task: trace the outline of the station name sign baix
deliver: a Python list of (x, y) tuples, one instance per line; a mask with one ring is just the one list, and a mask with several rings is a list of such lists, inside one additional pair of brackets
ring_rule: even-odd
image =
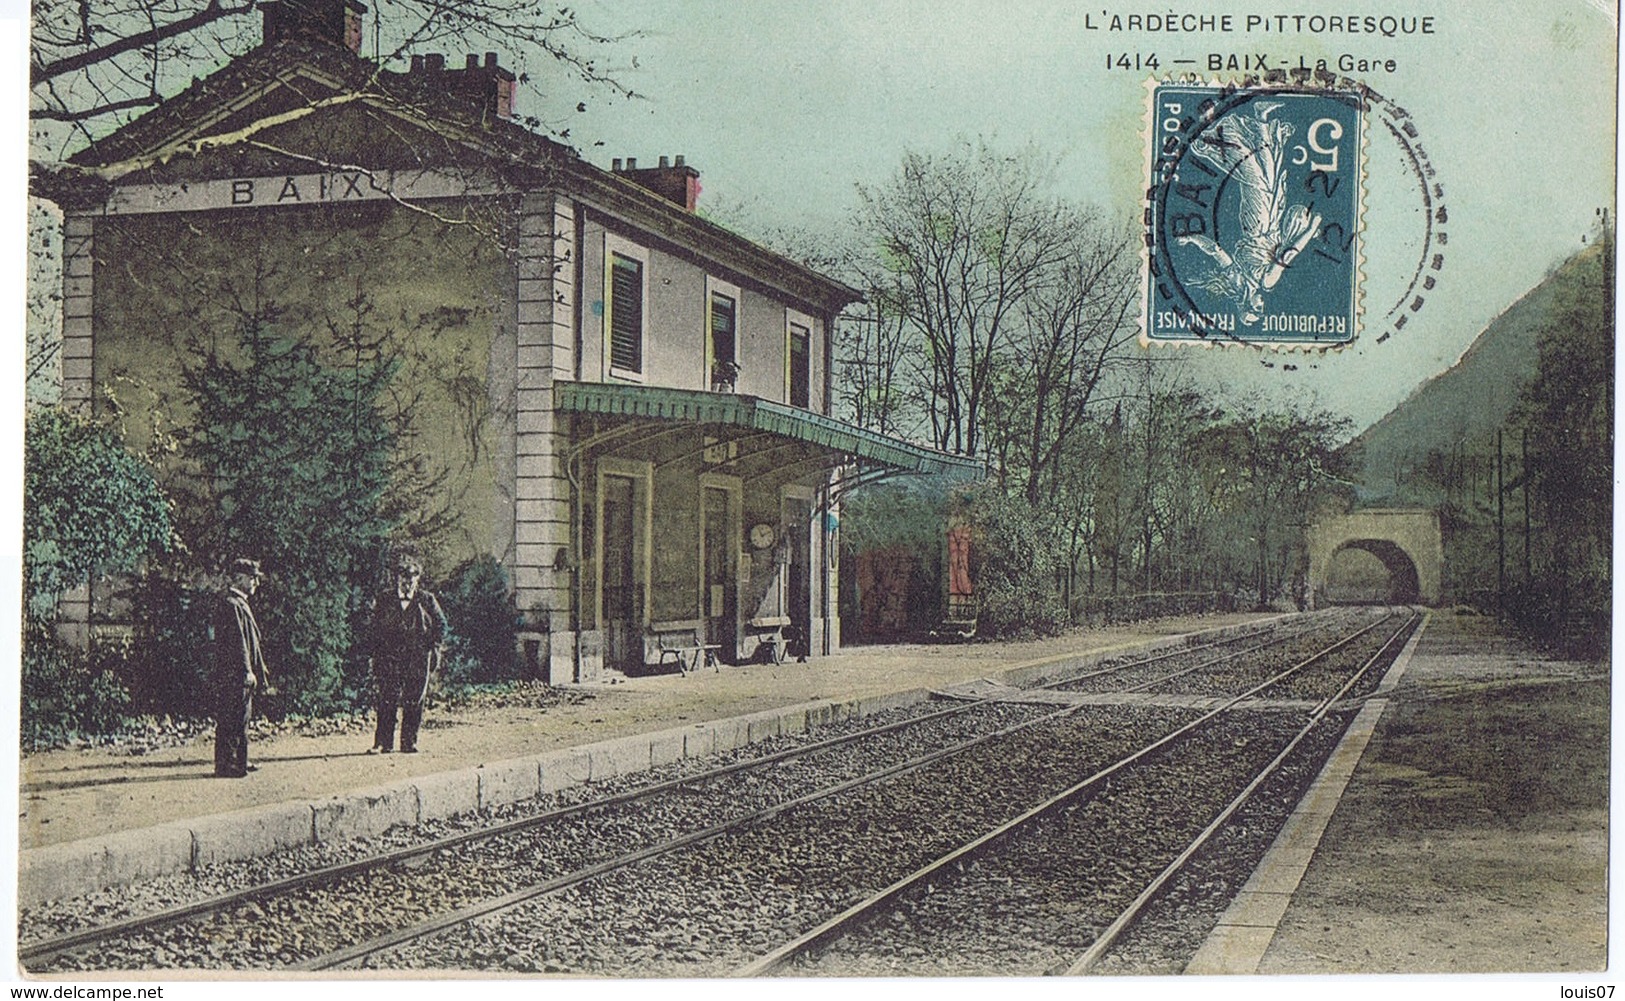
[(345, 171), (119, 186), (108, 200), (108, 214), (128, 214), (266, 208), (368, 201), (466, 197), (494, 193), (471, 184), (468, 178), (427, 170), (405, 171)]

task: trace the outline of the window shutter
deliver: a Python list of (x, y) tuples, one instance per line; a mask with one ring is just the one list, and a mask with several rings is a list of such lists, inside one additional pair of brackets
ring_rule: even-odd
[(793, 324), (790, 329), (788, 366), (789, 396), (789, 403), (794, 406), (805, 408), (810, 406), (810, 332), (805, 328)]
[(736, 304), (731, 297), (719, 294), (713, 294), (711, 323), (713, 360), (719, 362), (736, 362)]
[(613, 255), (612, 270), (610, 332), (610, 362), (613, 369), (642, 373), (643, 309), (644, 284), (642, 262), (618, 255)]

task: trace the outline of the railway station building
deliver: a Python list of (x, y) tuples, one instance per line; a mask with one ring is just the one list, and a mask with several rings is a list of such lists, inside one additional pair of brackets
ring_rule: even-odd
[[(395, 73), (360, 55), (365, 8), (352, 0), (284, 0), (264, 5), (264, 43), (78, 154), (61, 177), (36, 183), (64, 210), (63, 398), (89, 408), (116, 407), (132, 448), (188, 420), (181, 362), (246, 322), (319, 339), (331, 353), (389, 340), (402, 354), (392, 398), (415, 409), (411, 447), (434, 469), (434, 498), (448, 521), (430, 570), (487, 552), (506, 568), (524, 624), (520, 642), (539, 676), (553, 684), (596, 680), (607, 667), (835, 652), (841, 645), (837, 564), (840, 491), (854, 483), (901, 472), (974, 475), (971, 462), (845, 424), (832, 416), (832, 327), (854, 290), (726, 230), (696, 213), (700, 174), (683, 157), (616, 161), (607, 171), (514, 119), (515, 76), (493, 52), (456, 61), (426, 53)], [(81, 593), (62, 612), (88, 631), (110, 613)]]

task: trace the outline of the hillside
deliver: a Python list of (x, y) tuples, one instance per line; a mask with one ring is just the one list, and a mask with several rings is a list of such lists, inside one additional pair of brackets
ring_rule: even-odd
[(1600, 248), (1592, 245), (1568, 260), (1489, 324), (1455, 365), (1419, 386), (1407, 399), (1349, 443), (1360, 451), (1356, 468), (1361, 500), (1366, 503), (1428, 503), (1430, 499), (1402, 495), (1396, 484), (1403, 471), (1419, 464), (1431, 451), (1448, 454), (1459, 445), (1477, 451), (1492, 448), (1494, 432), (1503, 425), (1536, 372), (1538, 332), (1557, 307), (1574, 296), (1581, 286), (1603, 281)]

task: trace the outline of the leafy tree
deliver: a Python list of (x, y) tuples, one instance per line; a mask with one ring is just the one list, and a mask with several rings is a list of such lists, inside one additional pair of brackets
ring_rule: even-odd
[[(394, 434), (380, 410), (380, 398), (396, 369), (391, 360), (379, 358), (341, 366), (322, 358), (312, 341), (274, 329), (274, 314), (246, 319), (218, 350), (206, 352), (183, 368), (183, 378), (197, 420), (182, 432), (182, 453), (191, 466), (196, 499), (191, 537), (201, 557), (219, 567), (240, 553), (264, 560), (269, 580), (258, 601), (270, 668), (297, 708), (313, 711), (346, 702), (345, 665), (363, 603), (377, 576), (387, 538), (394, 525), (382, 512), (389, 485)], [(351, 674), (352, 689), (362, 680)]]
[(114, 430), (107, 424), (58, 406), (41, 406), (28, 412), (25, 434), (24, 583), (29, 622), (42, 623), (51, 617), (58, 597), (67, 590), (136, 569), (147, 557), (168, 551), (172, 538), (169, 505), (145, 460), (127, 451)]
[(59, 596), (65, 591), (137, 569), (143, 561), (167, 552), (173, 545), (169, 505), (146, 461), (128, 451), (112, 426), (59, 406), (40, 406), (28, 412), (25, 431), (24, 552), (25, 627), (21, 679), (21, 734), (27, 746), (52, 746), (74, 733), (115, 730), (131, 698), (106, 657), (58, 641), (51, 629)]
[(1540, 331), (1538, 372), (1523, 396), (1516, 416), (1527, 425), (1527, 469), (1532, 504), (1543, 526), (1533, 579), (1514, 595), (1513, 614), (1531, 634), (1568, 652), (1595, 656), (1606, 655), (1611, 620), (1614, 422), (1613, 232), (1604, 217), (1599, 232), (1603, 266), (1599, 283), (1578, 287), (1573, 295), (1558, 305)]

